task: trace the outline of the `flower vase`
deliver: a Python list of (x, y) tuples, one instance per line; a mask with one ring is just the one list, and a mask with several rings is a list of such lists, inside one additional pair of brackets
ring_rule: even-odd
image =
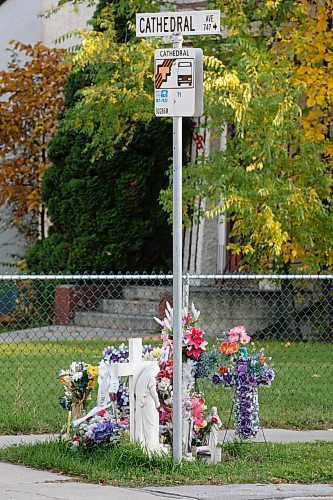
[(72, 413), (72, 420), (74, 421), (84, 416), (85, 414), (84, 408), (82, 402), (72, 402), (71, 415)]
[(257, 387), (254, 387), (249, 384), (240, 384), (236, 386), (234, 397), (234, 406), (236, 425), (236, 436), (242, 439), (248, 439), (255, 438), (258, 433), (260, 425), (259, 416), (259, 410), (258, 391)]

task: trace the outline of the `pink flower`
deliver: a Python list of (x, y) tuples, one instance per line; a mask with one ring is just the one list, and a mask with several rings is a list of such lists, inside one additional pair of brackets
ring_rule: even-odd
[(184, 316), (183, 320), (185, 323), (186, 324), (190, 321), (192, 317), (191, 318), (191, 313), (189, 312)]
[(159, 416), (160, 424), (163, 425), (167, 422), (172, 420), (172, 416), (166, 411), (164, 410), (166, 409), (162, 409), (160, 410), (159, 411)]
[(192, 414), (194, 422), (194, 425), (197, 430), (207, 424), (206, 423), (206, 422), (204, 418), (203, 419), (203, 415), (205, 408), (205, 401), (203, 398), (199, 397), (193, 397), (196, 393), (193, 393), (191, 403), (192, 403)]
[(172, 354), (173, 350), (173, 345), (169, 337), (169, 334), (165, 332), (162, 332), (161, 336), (162, 342), (162, 347), (165, 349), (169, 348), (169, 358)]
[(194, 327), (191, 327), (188, 332), (188, 333), (185, 334), (185, 341), (187, 345), (194, 346), (195, 348), (199, 348), (204, 341), (203, 335), (203, 331), (195, 329)]
[(244, 326), (237, 326), (229, 330), (229, 336), (235, 334), (235, 335), (239, 335), (246, 334), (246, 330)]
[(228, 338), (228, 342), (230, 343), (233, 342), (237, 342), (239, 339), (239, 335), (235, 333), (231, 333), (233, 334), (229, 334)]
[(246, 334), (241, 335), (240, 338), (240, 342), (244, 345), (248, 344), (249, 343), (251, 339), (250, 336), (245, 333)]

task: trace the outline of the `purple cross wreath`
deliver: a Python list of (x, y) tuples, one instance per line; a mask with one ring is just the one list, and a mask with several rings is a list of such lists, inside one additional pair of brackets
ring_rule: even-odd
[(250, 439), (256, 437), (260, 427), (259, 412), (258, 387), (263, 386), (270, 386), (275, 376), (273, 368), (267, 364), (264, 349), (257, 351), (253, 342), (251, 344), (251, 353), (245, 345), (250, 343), (250, 338), (243, 326), (238, 326), (224, 333), (224, 337), (219, 347), (219, 349), (223, 356), (222, 360), (223, 364), (219, 368), (218, 373), (213, 374), (212, 381), (215, 386), (221, 383), (226, 387), (234, 389), (234, 406), (236, 430), (236, 435), (242, 439)]

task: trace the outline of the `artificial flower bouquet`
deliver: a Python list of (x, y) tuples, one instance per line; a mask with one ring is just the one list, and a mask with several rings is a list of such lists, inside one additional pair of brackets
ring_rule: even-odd
[[(206, 349), (207, 343), (204, 338), (204, 332), (196, 327), (201, 312), (197, 310), (192, 303), (191, 310), (184, 308), (182, 312), (182, 327), (183, 361), (185, 362), (189, 359), (198, 360), (200, 356)], [(168, 353), (168, 357), (172, 355), (173, 333), (173, 310), (168, 302), (166, 302), (165, 317), (161, 320), (155, 317), (154, 318), (162, 328), (161, 336), (163, 343), (163, 350)]]
[(258, 387), (263, 386), (270, 386), (275, 377), (275, 373), (273, 367), (267, 363), (264, 348), (257, 350), (243, 326), (237, 326), (224, 333), (219, 345), (221, 363), (217, 371), (212, 377), (212, 383), (215, 385), (222, 383), (224, 387), (235, 389), (234, 406), (236, 425), (236, 434), (242, 439), (254, 438), (257, 434), (260, 426), (259, 418)]
[(106, 409), (102, 409), (98, 413), (87, 420), (79, 424), (74, 430), (71, 443), (71, 448), (75, 450), (80, 447), (84, 449), (89, 450), (102, 446), (106, 447), (110, 447), (119, 442), (124, 438), (129, 437), (129, 422), (128, 418), (115, 419), (112, 413)]
[(96, 384), (98, 376), (98, 367), (79, 361), (81, 362), (72, 362), (68, 369), (58, 371), (57, 376), (59, 380), (63, 385), (65, 394), (58, 399), (63, 408), (71, 412), (74, 420), (81, 417), (86, 407), (87, 401), (91, 398), (91, 394)]
[[(204, 414), (206, 407), (204, 398), (198, 393), (196, 385), (197, 379), (207, 377), (216, 364), (218, 357), (216, 353), (208, 353), (206, 349), (207, 343), (204, 338), (205, 334), (198, 326), (198, 321), (200, 313), (192, 304), (190, 309), (184, 308), (182, 312), (182, 358), (183, 364), (182, 368), (183, 386), (183, 408), (190, 408), (191, 416), (193, 423), (193, 440), (197, 444), (200, 439), (201, 432), (207, 424)], [(165, 316), (162, 320), (154, 318), (162, 328), (161, 338), (162, 340), (162, 346), (160, 360), (160, 371), (157, 377), (157, 391), (161, 402), (160, 417), (160, 422), (163, 436), (166, 443), (172, 443), (172, 400), (173, 390), (172, 386), (173, 382), (173, 310), (168, 302), (166, 304)]]

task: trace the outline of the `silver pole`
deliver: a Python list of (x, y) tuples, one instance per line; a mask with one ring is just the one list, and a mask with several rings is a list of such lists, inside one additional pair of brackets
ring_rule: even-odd
[[(173, 120), (173, 336), (173, 412), (173, 457), (176, 462), (181, 462), (182, 458), (182, 117), (174, 117)], [(177, 49), (182, 48), (183, 37), (180, 35), (173, 35), (173, 48)]]
[(188, 271), (185, 275), (184, 282), (185, 282), (184, 287), (184, 306), (187, 310), (189, 307), (189, 295), (190, 281), (190, 277)]

